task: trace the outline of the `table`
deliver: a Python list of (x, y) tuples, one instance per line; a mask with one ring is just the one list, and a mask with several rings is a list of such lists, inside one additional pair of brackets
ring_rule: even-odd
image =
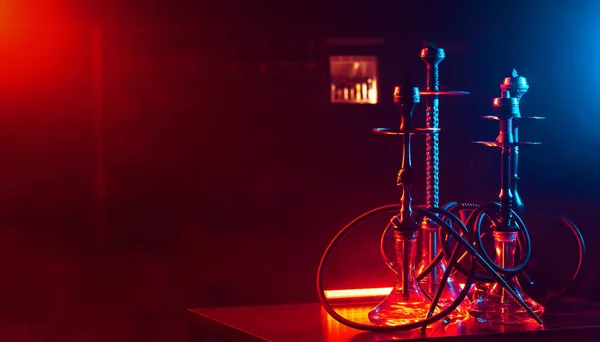
[[(506, 341), (514, 342), (535, 340), (536, 341), (600, 341), (600, 304), (571, 299), (566, 299), (547, 309), (543, 317), (544, 321), (543, 328), (536, 324), (522, 325), (495, 325), (479, 323), (472, 319), (459, 323), (447, 325), (438, 324), (430, 328), (424, 333), (420, 330), (392, 333), (374, 333), (355, 330), (342, 325), (328, 316), (318, 303), (306, 304), (188, 309), (189, 341), (218, 342), (272, 341), (277, 342), (320, 342), (347, 341), (358, 342), (393, 341), (404, 340), (414, 342), (436, 338), (436, 342), (483, 341), (487, 342)], [(370, 308), (358, 306), (335, 308), (342, 316), (355, 320), (364, 320), (366, 313)]]

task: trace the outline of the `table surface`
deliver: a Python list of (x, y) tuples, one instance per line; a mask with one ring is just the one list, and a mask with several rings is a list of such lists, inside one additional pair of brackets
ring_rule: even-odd
[[(375, 333), (360, 331), (346, 327), (329, 317), (319, 304), (308, 304), (215, 308), (187, 309), (191, 314), (203, 322), (212, 324), (212, 329), (219, 325), (221, 332), (234, 331), (239, 335), (231, 340), (239, 341), (242, 335), (249, 336), (249, 340), (266, 341), (304, 342), (313, 341), (386, 341), (409, 340), (417, 341), (426, 338), (475, 337), (479, 340), (486, 334), (486, 341), (491, 341), (490, 337), (502, 333), (502, 340), (508, 340), (508, 334), (527, 335), (527, 339), (536, 338), (545, 331), (552, 332), (553, 340), (558, 340), (557, 332), (569, 330), (566, 336), (573, 336), (573, 332), (587, 330), (586, 334), (600, 336), (600, 303), (583, 302), (578, 300), (568, 299), (547, 309), (543, 317), (544, 327), (536, 324), (520, 325), (496, 325), (479, 323), (472, 319), (459, 323), (444, 325), (440, 323), (428, 328), (424, 334), (420, 329), (403, 332), (389, 333)], [(372, 307), (340, 307), (335, 309), (344, 317), (365, 323), (366, 314)], [(514, 340), (521, 340), (522, 336)]]

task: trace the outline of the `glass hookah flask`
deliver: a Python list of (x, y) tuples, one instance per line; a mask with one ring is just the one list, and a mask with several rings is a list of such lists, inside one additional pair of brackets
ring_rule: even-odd
[(396, 229), (394, 229), (395, 247), (398, 271), (397, 281), (390, 294), (375, 308), (369, 312), (368, 317), (371, 323), (375, 325), (401, 325), (416, 322), (425, 319), (429, 310), (431, 303), (420, 291), (415, 278), (415, 262), (417, 242), (417, 233), (412, 231), (408, 232)]
[[(437, 240), (438, 228), (429, 226), (430, 222), (424, 221), (421, 235), (422, 249), (422, 257), (416, 269), (416, 274), (421, 274), (434, 260), (437, 254), (442, 249), (437, 246)], [(440, 286), (441, 280), (446, 269), (447, 268), (442, 258), (429, 273), (418, 282), (420, 289), (428, 294), (430, 298), (434, 297)], [(452, 274), (450, 274), (437, 305), (439, 309), (444, 309), (453, 304), (460, 293), (462, 289)], [(447, 322), (461, 321), (469, 318), (468, 307), (468, 299), (465, 297), (465, 302), (461, 303), (457, 308), (446, 317)]]
[[(534, 323), (535, 321), (529, 314), (499, 283), (493, 283), (483, 295), (472, 302), (469, 309), (469, 314), (480, 322), (486, 323), (505, 324), (523, 324)], [(503, 232), (495, 231), (493, 234), (495, 241), (496, 263), (503, 268), (513, 268), (514, 264), (517, 239), (517, 232)], [(526, 295), (519, 283), (517, 278), (513, 276), (506, 281), (518, 295), (539, 317), (544, 313), (544, 307)]]

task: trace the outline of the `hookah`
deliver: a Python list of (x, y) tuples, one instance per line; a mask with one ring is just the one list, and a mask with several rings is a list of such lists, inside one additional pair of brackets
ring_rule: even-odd
[[(502, 273), (511, 287), (536, 315), (541, 316), (544, 311), (544, 307), (532, 299), (524, 292), (516, 278), (516, 274), (524, 268), (530, 258), (531, 244), (527, 230), (523, 222), (514, 209), (515, 199), (511, 182), (513, 175), (513, 150), (515, 146), (540, 144), (515, 141), (513, 124), (516, 117), (520, 117), (519, 104), (519, 99), (510, 95), (510, 90), (503, 90), (501, 96), (493, 100), (494, 116), (499, 122), (499, 134), (495, 142), (474, 142), (490, 147), (501, 148), (500, 184), (499, 203), (486, 204), (478, 208), (469, 216), (468, 223), (477, 222), (473, 235), (479, 251), (489, 259), (481, 238), (481, 221), (477, 219), (483, 217), (482, 213), (495, 211), (489, 216), (495, 220), (492, 228), (496, 253), (495, 262), (490, 264), (498, 271)], [(517, 323), (528, 323), (533, 321), (514, 299), (506, 295), (506, 289), (501, 287), (494, 283), (472, 302), (469, 308), (469, 314), (481, 322), (512, 324)], [(517, 245), (517, 240), (519, 233), (524, 236), (523, 240), (527, 242), (521, 252), (522, 259), (515, 264)]]
[[(394, 102), (399, 105), (401, 114), (401, 124), (399, 129), (387, 128), (374, 128), (375, 133), (403, 136), (402, 167), (398, 175), (397, 185), (402, 189), (399, 214), (393, 216), (386, 231), (391, 227), (395, 241), (397, 282), (388, 296), (374, 309), (369, 313), (369, 319), (374, 325), (358, 323), (345, 318), (336, 312), (325, 295), (323, 284), (324, 267), (331, 253), (342, 239), (359, 224), (375, 215), (397, 209), (398, 205), (390, 205), (374, 209), (358, 217), (340, 231), (328, 246), (323, 255), (317, 273), (317, 288), (320, 300), (325, 311), (338, 322), (355, 329), (377, 332), (385, 332), (400, 331), (426, 327), (441, 320), (445, 320), (466, 298), (475, 278), (475, 270), (478, 265), (490, 274), (498, 289), (502, 291), (503, 299), (511, 298), (518, 308), (536, 322), (542, 324), (541, 319), (498, 271), (505, 273), (517, 272), (522, 266), (512, 269), (508, 263), (499, 268), (485, 253), (481, 253), (463, 236), (468, 236), (468, 230), (457, 216), (441, 208), (428, 208), (412, 207), (411, 187), (414, 174), (412, 166), (411, 151), (412, 135), (437, 133), (440, 128), (414, 128), (413, 112), (420, 100), (420, 94), (437, 95), (437, 92), (420, 92), (407, 77), (403, 86), (394, 88)], [(449, 237), (442, 246), (443, 253), (434, 259), (446, 258), (447, 266), (442, 275), (439, 287), (433, 297), (420, 290), (415, 275), (415, 257), (417, 236), (419, 231), (419, 223), (430, 219), (440, 230), (446, 232)], [(445, 306), (440, 300), (444, 291), (448, 291), (448, 280), (455, 267), (459, 266), (458, 259), (464, 249), (471, 260), (470, 272), (461, 267), (460, 272), (466, 275), (465, 284), (456, 298)], [(527, 232), (522, 221), (509, 207), (509, 214), (502, 217), (514, 215), (523, 231)], [(435, 265), (430, 264), (420, 276), (426, 276)], [(451, 239), (456, 240), (456, 244), (448, 254)]]
[[(431, 129), (426, 136), (426, 208), (439, 208), (440, 181), (439, 158), (439, 96), (452, 96), (469, 95), (467, 91), (439, 91), (439, 64), (446, 58), (445, 49), (437, 47), (432, 41), (425, 41), (420, 52), (420, 57), (426, 66), (426, 90), (419, 95), (428, 96), (425, 111), (425, 120), (426, 128)], [(436, 292), (439, 287), (442, 275), (446, 268), (438, 241), (438, 226), (433, 220), (426, 218), (421, 223), (421, 256), (420, 261), (416, 268), (417, 270), (419, 286), (424, 293), (429, 295)], [(455, 299), (459, 292), (459, 287), (451, 273), (447, 283), (448, 289), (443, 294), (441, 301), (447, 305)], [(383, 234), (380, 243), (381, 253), (386, 264), (393, 272), (397, 273), (395, 263), (388, 258), (385, 249), (385, 241), (391, 231), (391, 225), (388, 225)], [(460, 320), (469, 317), (466, 309), (461, 305), (447, 318), (451, 320)], [(455, 206), (457, 202), (452, 202), (444, 207)]]
[[(494, 107), (497, 111), (504, 101), (504, 106), (508, 106), (507, 100), (500, 100), (504, 98), (512, 98), (511, 103), (513, 110), (510, 118), (497, 115), (483, 116), (483, 119), (500, 121), (501, 130), (509, 126), (509, 132), (500, 134), (496, 142), (474, 142), (488, 146), (506, 148), (500, 144), (501, 139), (510, 138), (512, 142), (510, 146), (506, 146), (508, 160), (506, 164), (510, 171), (502, 169), (503, 175), (509, 175), (508, 179), (503, 179), (503, 183), (507, 181), (508, 187), (501, 195), (510, 196), (511, 208), (521, 216), (525, 214), (525, 207), (518, 190), (518, 182), (520, 178), (518, 173), (519, 159), (519, 146), (539, 145), (539, 142), (520, 142), (519, 137), (519, 123), (524, 119), (542, 120), (546, 118), (538, 116), (522, 116), (519, 109), (520, 101), (530, 88), (526, 78), (518, 75), (517, 71), (513, 68), (511, 77), (506, 77), (500, 85), (501, 98), (494, 101)], [(545, 306), (563, 297), (571, 288), (577, 279), (585, 260), (586, 249), (582, 235), (575, 223), (562, 213), (550, 209), (528, 206), (527, 212), (533, 212), (551, 215), (558, 219), (572, 234), (576, 239), (579, 251), (578, 256), (578, 263), (568, 283), (555, 293), (546, 293), (542, 301)], [(468, 227), (472, 227), (472, 233), (480, 245), (483, 237), (487, 233), (481, 233), (482, 218), (480, 217), (477, 222), (467, 222), (467, 214), (473, 214), (475, 209), (480, 208), (480, 204), (470, 203), (462, 203), (450, 202), (445, 207), (451, 212), (460, 216)], [(476, 275), (476, 296), (486, 292), (491, 278), (486, 276)], [(528, 273), (526, 265), (516, 276), (519, 281), (532, 287), (537, 284)], [(520, 247), (524, 244), (530, 244), (528, 234), (523, 233), (518, 236), (517, 243)], [(497, 223), (491, 218), (493, 227)], [(482, 212), (478, 209), (477, 216)], [(509, 120), (511, 125), (505, 122)]]

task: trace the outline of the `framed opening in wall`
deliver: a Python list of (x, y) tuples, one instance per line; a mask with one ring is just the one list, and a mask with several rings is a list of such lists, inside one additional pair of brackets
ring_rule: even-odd
[(378, 84), (377, 73), (378, 61), (376, 56), (359, 56), (340, 55), (329, 57), (330, 63), (330, 93), (331, 103), (364, 104), (378, 104)]

